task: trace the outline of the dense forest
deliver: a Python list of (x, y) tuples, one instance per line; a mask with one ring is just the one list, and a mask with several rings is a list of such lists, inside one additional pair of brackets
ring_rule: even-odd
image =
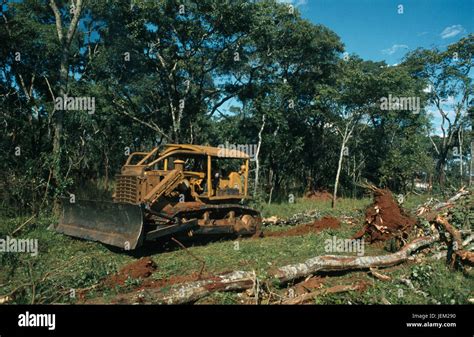
[(363, 59), (345, 51), (344, 42), (330, 28), (305, 21), (294, 6), (274, 1), (157, 1), (135, 0), (118, 2), (83, 0), (36, 0), (2, 1), (0, 23), (0, 148), (2, 153), (0, 187), (2, 210), (8, 214), (53, 209), (56, 198), (73, 193), (89, 199), (109, 195), (115, 178), (130, 152), (146, 150), (168, 143), (188, 143), (217, 146), (223, 144), (247, 145), (257, 149), (251, 165), (251, 181), (256, 200), (267, 202), (287, 200), (289, 194), (300, 195), (309, 191), (326, 190), (341, 196), (358, 197), (363, 191), (357, 184), (366, 181), (402, 194), (422, 188), (442, 191), (470, 184), (472, 178), (473, 104), (472, 64), (474, 49), (474, 35), (469, 35), (443, 49), (417, 49), (408, 53), (400, 64), (392, 65)]

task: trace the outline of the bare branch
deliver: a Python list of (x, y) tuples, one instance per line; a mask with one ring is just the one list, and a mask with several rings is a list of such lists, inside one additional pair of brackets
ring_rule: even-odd
[(83, 0), (77, 0), (75, 5), (74, 6), (74, 15), (72, 20), (71, 21), (67, 35), (67, 37), (65, 43), (67, 47), (69, 47), (77, 27), (79, 19), (81, 15), (82, 10)]
[(146, 126), (151, 129), (157, 132), (163, 137), (169, 141), (171, 141), (171, 138), (156, 125), (155, 123), (151, 122), (150, 123), (143, 121), (127, 112), (125, 107), (121, 104), (117, 102), (114, 99), (113, 103), (114, 103), (121, 108), (120, 112), (125, 115), (129, 117), (139, 123)]
[(52, 8), (55, 18), (56, 28), (59, 40), (62, 45), (63, 42), (63, 38), (64, 40), (62, 29), (62, 21), (60, 12), (55, 2), (55, 0), (50, 0), (50, 7)]

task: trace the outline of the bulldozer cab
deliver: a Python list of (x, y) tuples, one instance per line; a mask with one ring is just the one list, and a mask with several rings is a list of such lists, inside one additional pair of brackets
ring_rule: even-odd
[(239, 200), (248, 198), (248, 184), (249, 156), (243, 152), (235, 150), (227, 151), (218, 148), (205, 146), (168, 144), (161, 153), (156, 148), (149, 152), (136, 152), (131, 154), (122, 169), (121, 174), (117, 176), (117, 185), (114, 200), (118, 202), (138, 203), (157, 201), (153, 196), (153, 191), (164, 179), (173, 175), (179, 175), (182, 180), (183, 189), (188, 188), (190, 198), (194, 200), (211, 201)]

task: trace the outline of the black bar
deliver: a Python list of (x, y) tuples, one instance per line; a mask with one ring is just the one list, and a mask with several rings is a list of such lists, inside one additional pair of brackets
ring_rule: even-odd
[[(450, 306), (446, 305), (432, 306), (413, 305), (409, 306), (384, 306), (380, 305), (350, 306), (327, 305), (323, 306), (241, 306), (237, 305), (227, 306), (214, 305), (180, 306), (130, 305), (55, 305), (41, 306), (5, 305), (0, 307), (0, 337), (21, 336), (207, 336), (360, 336), (473, 336), (474, 331), (472, 306)], [(18, 315), (28, 313), (55, 314), (55, 330), (51, 331), (46, 327), (18, 327)], [(455, 315), (454, 319), (432, 319), (433, 322), (455, 322), (457, 327), (429, 328), (431, 327), (408, 328), (406, 324), (410, 322), (426, 322), (426, 320), (412, 318), (414, 314), (418, 317), (423, 314), (432, 315), (444, 314)]]

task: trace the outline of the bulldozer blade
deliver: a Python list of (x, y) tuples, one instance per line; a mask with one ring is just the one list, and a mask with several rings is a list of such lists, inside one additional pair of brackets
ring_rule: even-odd
[(143, 243), (143, 212), (140, 206), (131, 204), (106, 202), (101, 201), (81, 200), (70, 204), (69, 199), (62, 199), (62, 211), (59, 223), (54, 229), (58, 232), (71, 236), (99, 242), (129, 250), (135, 249)]

